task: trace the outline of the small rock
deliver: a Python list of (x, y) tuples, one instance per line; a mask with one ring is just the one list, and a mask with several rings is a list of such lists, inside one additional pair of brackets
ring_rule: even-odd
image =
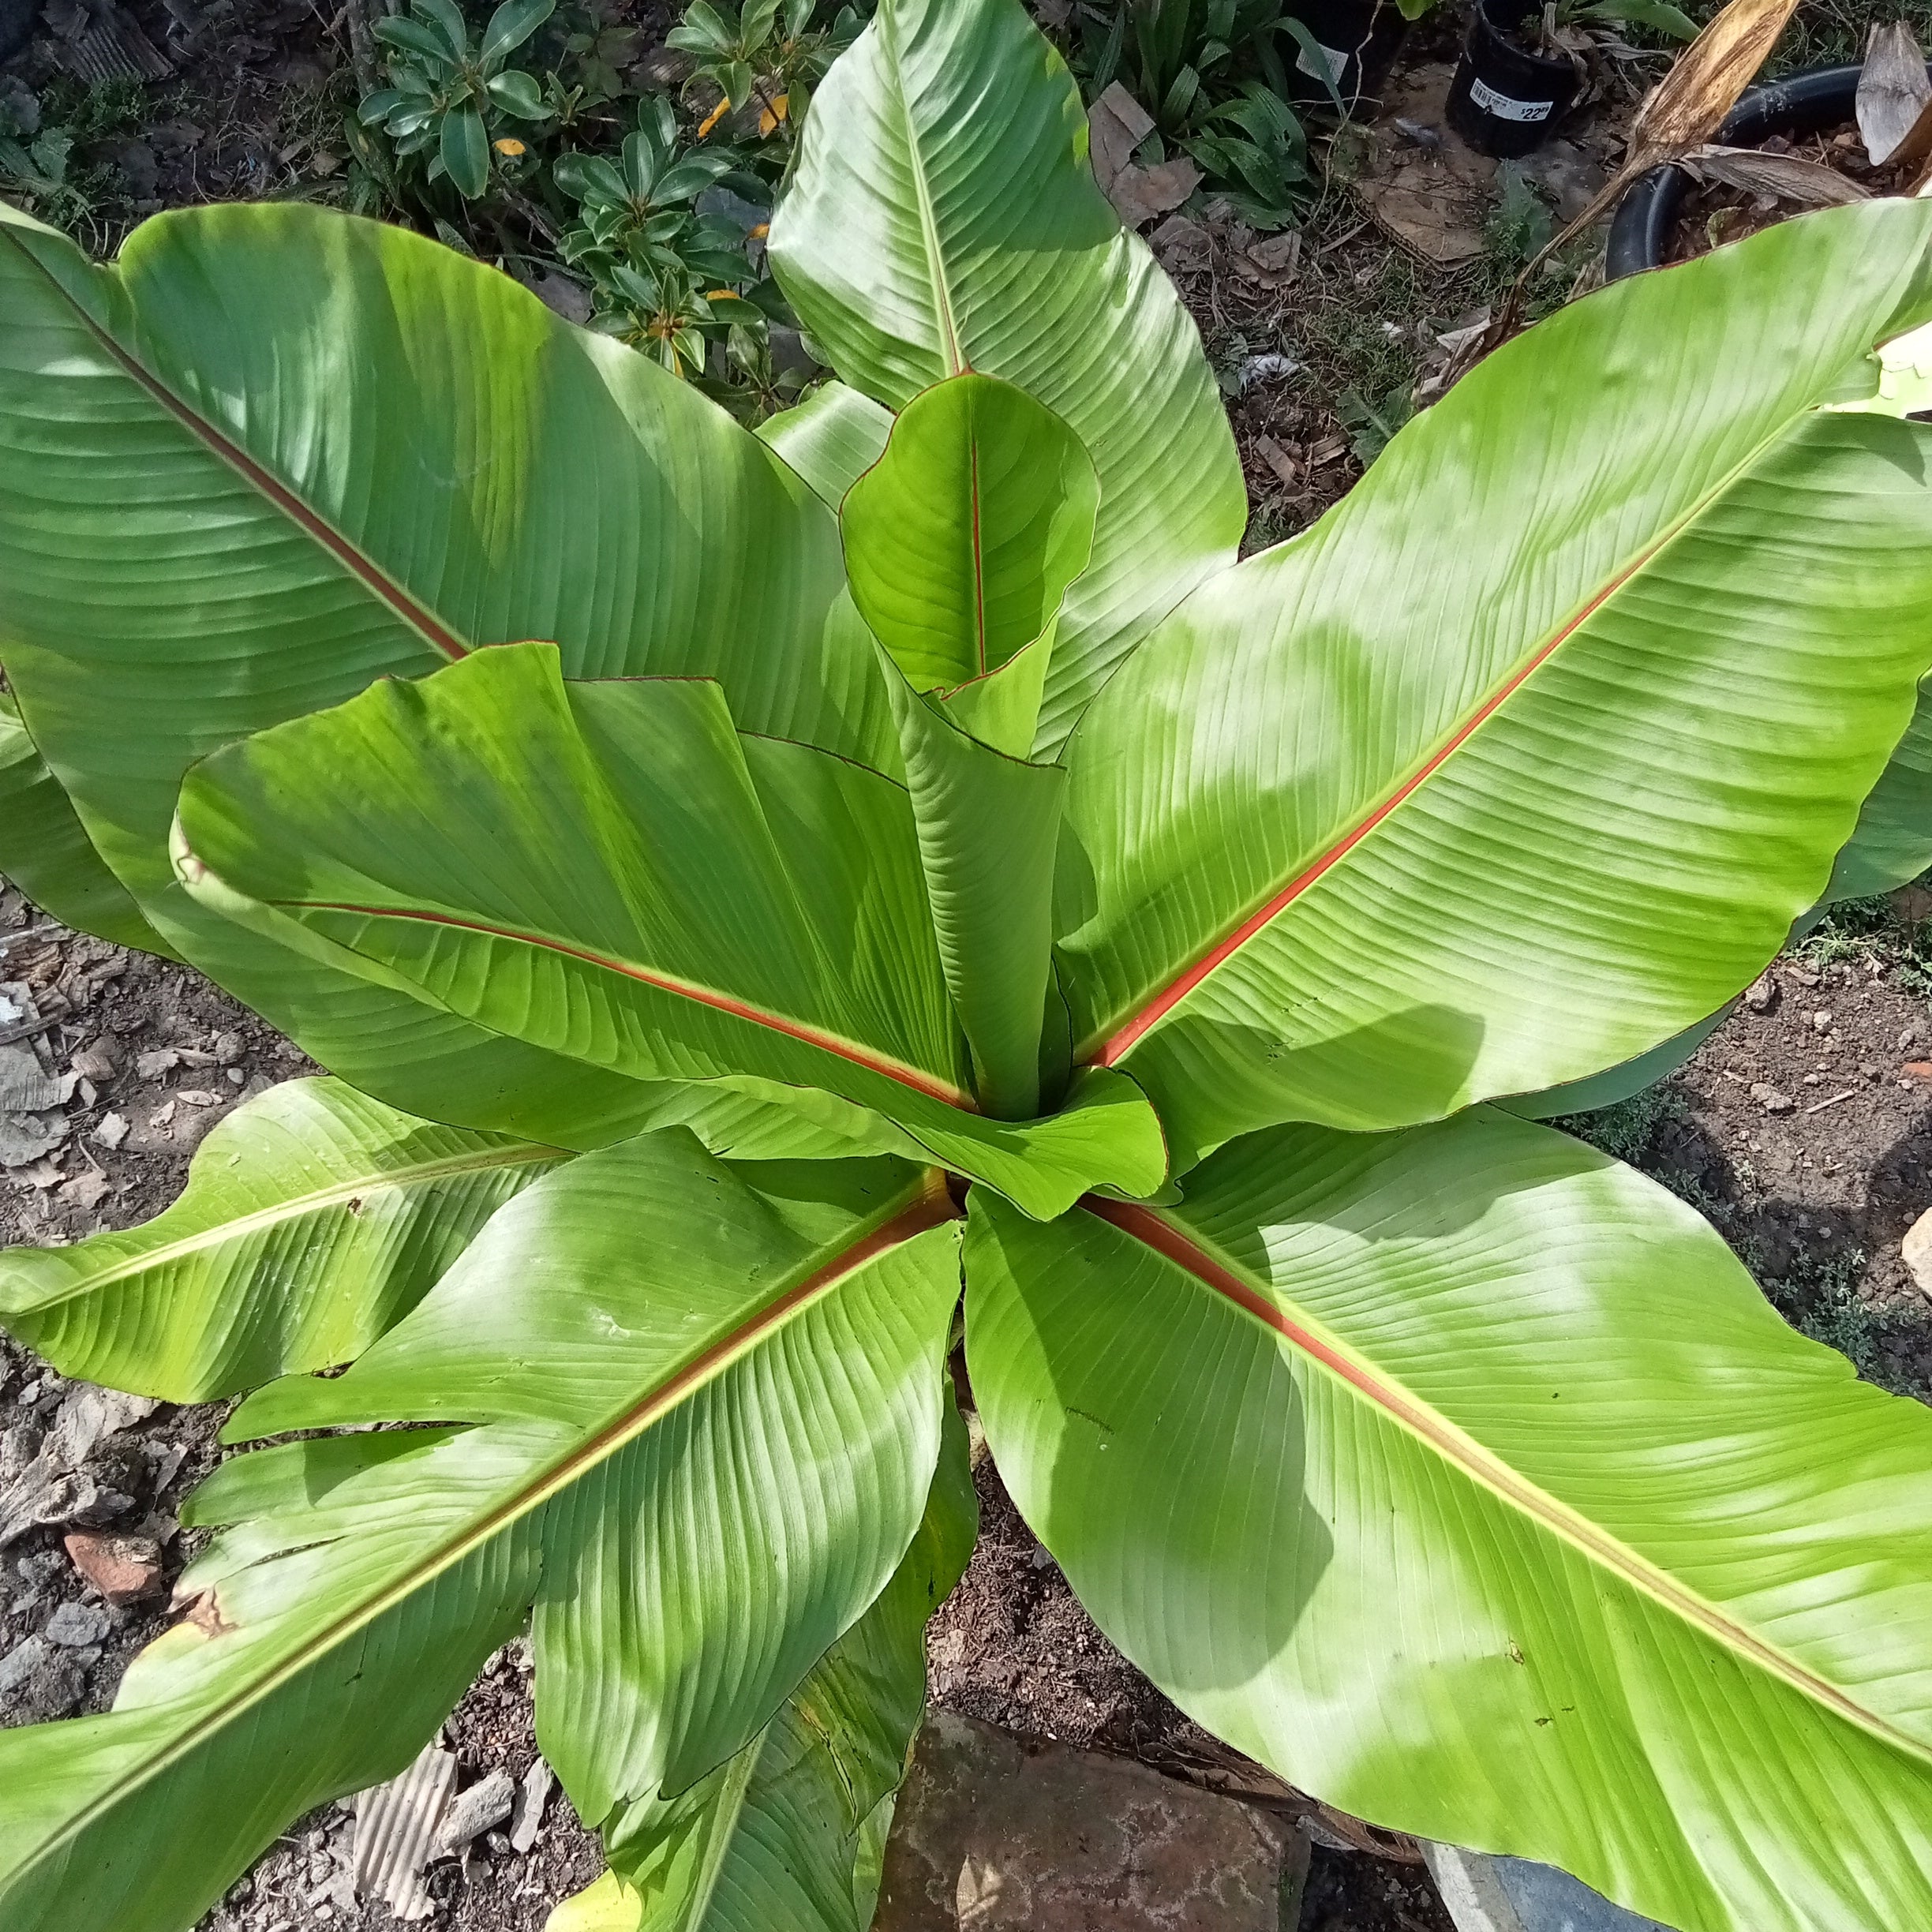
[(180, 1065), (182, 1057), (173, 1048), (162, 1048), (140, 1054), (137, 1058), (136, 1069), (138, 1077), (144, 1080), (152, 1080), (162, 1077)]
[(79, 1704), (85, 1691), (85, 1678), (74, 1661), (51, 1649), (42, 1638), (30, 1637), (0, 1661), (0, 1702), (18, 1709), (28, 1721), (44, 1721), (66, 1715)]
[(510, 1840), (502, 1830), (492, 1830), (485, 1835), (485, 1844), (491, 1857), (499, 1859), (510, 1855), (513, 1848)]
[(1833, 1017), (1829, 1010), (1820, 1009), (1813, 1012), (1810, 1018), (1814, 1032), (1822, 1035), (1831, 1030), (1833, 1024)]
[(42, 1634), (48, 1642), (66, 1648), (77, 1649), (99, 1643), (106, 1637), (111, 1625), (109, 1613), (104, 1605), (70, 1600), (58, 1605), (51, 1616)]
[(92, 1211), (112, 1189), (112, 1185), (103, 1173), (88, 1172), (63, 1182), (56, 1190), (56, 1198), (77, 1205), (84, 1211)]
[(200, 1108), (213, 1106), (220, 1103), (220, 1095), (208, 1089), (181, 1089), (176, 1095), (177, 1100), (182, 1103)]
[(147, 1537), (137, 1535), (122, 1536), (82, 1532), (68, 1535), (63, 1541), (75, 1568), (110, 1604), (130, 1604), (155, 1592), (162, 1581), (159, 1544)]
[(1924, 1028), (1919, 1024), (1915, 1022), (1909, 1024), (1900, 1031), (1896, 1043), (1899, 1050), (1904, 1051), (1919, 1043), (1924, 1037)]
[(224, 1067), (234, 1066), (243, 1058), (245, 1045), (242, 1035), (233, 1028), (218, 1033), (213, 1043), (214, 1055), (216, 1063)]
[(103, 1115), (90, 1136), (95, 1143), (111, 1151), (118, 1149), (126, 1138), (129, 1129), (129, 1122), (118, 1113), (110, 1112)]
[(43, 1636), (28, 1636), (0, 1660), (0, 1698), (9, 1697), (21, 1690), (53, 1653)]
[(448, 1807), (436, 1837), (438, 1846), (445, 1854), (455, 1855), (480, 1834), (501, 1824), (510, 1817), (516, 1795), (516, 1784), (506, 1771), (498, 1769), (456, 1796)]
[[(32, 1465), (38, 1455), (44, 1433), (31, 1418), (14, 1422), (0, 1433), (0, 1483), (10, 1484)], [(31, 1401), (36, 1385), (29, 1383), (17, 1398), (24, 1406)]]
[(72, 1070), (83, 1078), (102, 1085), (113, 1079), (118, 1071), (118, 1061), (107, 1042), (104, 1040), (94, 1043), (74, 1054), (69, 1061)]
[(1747, 988), (1743, 996), (1744, 1005), (1752, 1012), (1761, 1014), (1767, 1013), (1773, 1010), (1778, 1001), (1780, 989), (1777, 982), (1768, 971), (1762, 974)]
[(1910, 1275), (1921, 1291), (1932, 1297), (1932, 1209), (1922, 1215), (1908, 1231), (1901, 1244), (1901, 1256)]
[(1750, 1095), (1767, 1113), (1781, 1114), (1791, 1111), (1795, 1103), (1790, 1097), (1768, 1083), (1760, 1081), (1752, 1084), (1750, 1088)]
[(1869, 1080), (1877, 1080), (1881, 1076), (1881, 1069), (1878, 1063), (1867, 1061), (1859, 1063), (1859, 1071), (1861, 1076)]

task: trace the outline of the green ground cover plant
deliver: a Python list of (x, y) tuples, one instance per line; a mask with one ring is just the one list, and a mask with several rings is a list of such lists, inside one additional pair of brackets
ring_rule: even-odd
[(37, 223), (0, 211), (0, 866), (55, 917), (188, 959), (331, 1069), (258, 1097), (210, 1135), (180, 1202), (148, 1227), (0, 1260), (0, 1320), (64, 1372), (182, 1402), (244, 1395), (190, 1518), (218, 1533), (182, 1580), (182, 1619), (135, 1662), (107, 1714), (0, 1732), (0, 1916), (11, 1932), (179, 1932), (295, 1817), (406, 1766), (492, 1649), (531, 1624), (539, 1741), (612, 1869), (558, 1924), (858, 1930), (923, 1694), (921, 1627), (967, 1559), (974, 1512), (948, 1365), (957, 1328), (986, 1440), (1017, 1502), (1106, 1633), (1189, 1714), (1301, 1788), (1383, 1825), (1550, 1862), (1683, 1932), (1910, 1926), (1931, 1911), (1932, 1418), (1785, 1326), (1703, 1219), (1616, 1159), (1493, 1103), (1579, 1083), (1679, 1036), (1756, 975), (1869, 830), (1932, 656), (1932, 438), (1874, 353), (1932, 321), (1932, 208), (1898, 200), (1823, 212), (1575, 303), (1499, 352), (1394, 435), (1358, 488), (1305, 534), (1237, 562), (1245, 493), (1211, 369), (1171, 286), (1093, 185), (1077, 89), (1014, 0), (886, 0), (816, 94), (769, 241), (781, 290), (839, 377), (751, 432), (673, 372), (427, 238), (303, 206), (206, 208), (151, 221), (107, 269)]

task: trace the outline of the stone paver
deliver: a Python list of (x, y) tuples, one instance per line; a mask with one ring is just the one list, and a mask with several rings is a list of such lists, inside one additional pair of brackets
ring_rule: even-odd
[(1309, 1859), (1309, 1843), (1287, 1818), (1163, 1777), (1131, 1761), (1030, 1740), (942, 1710), (930, 1717), (895, 1816), (874, 1932), (1294, 1932)]

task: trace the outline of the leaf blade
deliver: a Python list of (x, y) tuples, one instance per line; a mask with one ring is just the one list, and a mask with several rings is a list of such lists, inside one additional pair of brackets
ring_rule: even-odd
[[(550, 648), (526, 645), (481, 653), (417, 687), (388, 682), (331, 713), (278, 728), (204, 762), (182, 788), (183, 878), (193, 892), (269, 931), (491, 1029), (635, 1080), (758, 1081), (761, 1091), (815, 1088), (897, 1123), (904, 1146), (1014, 1193), (1034, 1212), (1054, 1212), (1101, 1178), (1147, 1193), (1166, 1169), (1158, 1125), (1133, 1083), (1118, 1075), (1084, 1087), (1064, 1114), (1013, 1125), (968, 1112), (963, 1051), (929, 926), (912, 814), (903, 791), (878, 774), (799, 746), (736, 736), (715, 685), (685, 680), (563, 685)], [(355, 800), (345, 807), (338, 781), (358, 773)]]
[[(276, 1383), (242, 1413), (274, 1426), (328, 1426), (369, 1409), (462, 1408), (470, 1425), (299, 1441), (232, 1458), (191, 1500), (192, 1519), (227, 1528), (183, 1579), (199, 1611), (137, 1659), (108, 1717), (0, 1733), (0, 1900), (23, 1932), (85, 1922), (174, 1932), (299, 1810), (402, 1768), (489, 1650), (515, 1631), (534, 1598), (552, 1622), (538, 1653), (540, 1709), (563, 1644), (576, 1646), (564, 1686), (604, 1685), (596, 1720), (545, 1744), (587, 1816), (668, 1776), (685, 1782), (738, 1749), (876, 1593), (916, 1530), (939, 1440), (942, 1356), (958, 1279), (951, 1206), (929, 1178), (889, 1162), (734, 1174), (681, 1133), (647, 1136), (560, 1169), (518, 1196), (417, 1309), (339, 1379)], [(676, 1505), (676, 1483), (652, 1482), (668, 1450), (684, 1482), (731, 1503), (705, 1533), (666, 1545), (659, 1578), (709, 1592), (712, 1649), (667, 1644), (647, 1659), (624, 1614), (558, 1638), (562, 1595), (590, 1593), (601, 1523)], [(754, 1522), (772, 1550), (790, 1552), (777, 1586), (752, 1589), (724, 1531)], [(827, 1487), (823, 1432), (848, 1428), (864, 1477), (842, 1491)], [(695, 1439), (760, 1442), (758, 1467), (693, 1459)], [(650, 1203), (657, 1240), (641, 1244), (622, 1208)]]
[[(930, 384), (968, 369), (1014, 382), (1063, 418), (1088, 451), (1099, 474), (1103, 500), (1091, 565), (1073, 594), (1059, 634), (1035, 750), (1054, 750), (1110, 672), (1188, 589), (1230, 562), (1246, 519), (1245, 496), (1230, 432), (1194, 327), (1143, 243), (1124, 231), (1092, 179), (1080, 96), (1061, 62), (1012, 0), (888, 0), (875, 21), (828, 73), (803, 127), (798, 172), (773, 219), (770, 256), (788, 300), (845, 382), (898, 410)], [(1100, 306), (1123, 320), (1101, 341), (1087, 319)], [(1085, 337), (1093, 346), (1084, 356), (1064, 351)]]
[[(572, 330), (507, 279), (397, 229), (286, 206), (198, 210), (145, 223), (110, 270), (92, 268), (66, 238), (0, 211), (0, 477), (9, 479), (0, 546), (9, 589), (3, 651), (26, 721), (103, 858), (174, 946), (343, 1076), (406, 1110), (576, 1146), (638, 1130), (665, 1097), (473, 1030), (365, 983), (314, 968), (195, 908), (173, 890), (166, 844), (181, 777), (192, 762), (236, 738), (506, 637), (554, 637), (578, 671), (724, 673), (748, 723), (890, 759), (893, 728), (866, 640), (831, 620), (843, 590), (835, 526), (807, 491), (721, 412), (609, 339)], [(398, 436), (412, 452), (401, 464), (380, 456)]]
[[(1844, 1362), (1786, 1330), (1708, 1227), (1661, 1190), (1572, 1141), (1485, 1110), (1389, 1138), (1287, 1128), (1223, 1149), (1169, 1211), (1106, 1204), (1081, 1225), (1021, 1230), (989, 1200), (968, 1241), (968, 1350), (990, 1440), (1019, 1502), (1099, 1622), (1192, 1714), (1305, 1789), (1387, 1825), (1559, 1863), (1633, 1908), (1694, 1932), (1911, 1916), (1932, 1886), (1932, 1863), (1910, 1823), (1932, 1778), (1932, 1744), (1916, 1691), (1932, 1642), (1921, 1563), (1893, 1552), (1923, 1490), (1923, 1412), (1854, 1382)], [(1795, 1762), (1817, 1765), (1807, 1815), (1865, 1818), (1884, 1849), (1871, 1861), (1838, 1859), (1828, 1837), (1788, 1831), (1762, 1800)], [(1414, 1718), (1397, 1749), (1385, 1736), (1390, 1710)], [(1825, 1469), (1811, 1451), (1822, 1431), (1844, 1453)], [(1610, 1784), (1615, 1807), (1581, 1802)]]
[[(1491, 360), (1395, 440), (1360, 489), (1309, 535), (1250, 560), (1191, 600), (1109, 687), (1073, 746), (1061, 928), (1079, 1057), (1136, 1073), (1189, 1155), (1271, 1118), (1378, 1127), (1440, 1116), (1477, 1099), (1563, 1084), (1639, 1054), (1709, 1013), (1755, 975), (1817, 893), (1910, 708), (1925, 495), (1912, 481), (1917, 431), (1829, 406), (1871, 377), (1867, 352), (1932, 299), (1924, 217), (1906, 215), (1886, 270), (1853, 294), (1870, 207), (1782, 227), (1766, 248), (1718, 252), (1716, 275), (1643, 277), (1625, 302), (1582, 301)], [(1567, 378), (1574, 350), (1608, 370), (1708, 304), (1780, 336), (1769, 363), (1715, 366), (1682, 339), (1661, 354), (1684, 388), (1653, 389), (1650, 403)], [(1846, 298), (1788, 336), (1761, 305), (1802, 259)], [(1508, 480), (1561, 447), (1572, 457), (1525, 500)], [(1421, 912), (1419, 867), (1459, 882)], [(1863, 646), (1880, 638), (1896, 653), (1882, 672)], [(1739, 707), (1732, 692), (1747, 662), (1755, 686)], [(1777, 545), (1790, 572), (1753, 567)]]
[(556, 1149), (414, 1121), (331, 1080), (301, 1080), (273, 1087), (217, 1124), (196, 1151), (184, 1195), (161, 1215), (130, 1231), (103, 1234), (64, 1249), (9, 1250), (0, 1259), (0, 1322), (66, 1374), (179, 1402), (235, 1395), (281, 1374), (334, 1365), (353, 1358), (410, 1310), (506, 1199), (568, 1157)]

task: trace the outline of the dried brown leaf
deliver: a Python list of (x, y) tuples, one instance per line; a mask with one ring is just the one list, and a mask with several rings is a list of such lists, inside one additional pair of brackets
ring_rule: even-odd
[(1758, 71), (1795, 10), (1797, 0), (1730, 0), (1681, 56), (1635, 118), (1622, 176), (1647, 170), (1710, 140)]
[(1855, 117), (1870, 160), (1876, 166), (1893, 159), (1917, 126), (1932, 99), (1932, 79), (1929, 79), (1923, 54), (1909, 24), (1902, 21), (1873, 26), (1856, 91)]
[(1090, 156), (1095, 178), (1104, 193), (1111, 193), (1115, 178), (1128, 167), (1133, 152), (1154, 129), (1154, 120), (1121, 84), (1116, 80), (1095, 100), (1088, 112)]
[(1151, 169), (1130, 165), (1121, 168), (1105, 191), (1123, 224), (1134, 230), (1178, 207), (1196, 189), (1202, 178), (1200, 168), (1187, 155), (1175, 155)]
[[(1911, 127), (1889, 157), (1890, 164), (1902, 167), (1919, 167), (1932, 159), (1932, 99), (1929, 99)], [(1914, 193), (1919, 191), (1918, 182), (1905, 192)]]
[(1719, 183), (1809, 208), (1844, 205), (1872, 197), (1870, 189), (1828, 167), (1795, 155), (1707, 144), (1680, 158), (1679, 164), (1701, 182)]

